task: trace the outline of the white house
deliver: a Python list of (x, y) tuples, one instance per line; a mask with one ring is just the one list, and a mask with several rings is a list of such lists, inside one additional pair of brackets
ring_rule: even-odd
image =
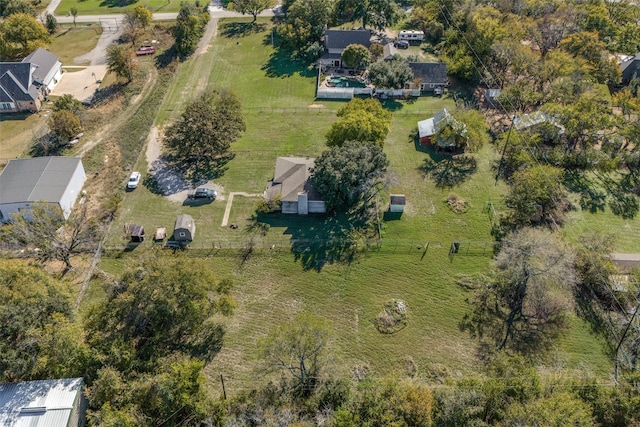
[(30, 209), (33, 202), (46, 202), (59, 206), (66, 220), (69, 216), (74, 204), (83, 187), (86, 177), (84, 169), (80, 158), (64, 157), (38, 157), (36, 158), (10, 160), (0, 175), (0, 221), (8, 221), (12, 213)]
[(264, 196), (268, 200), (274, 200), (280, 198), (282, 213), (295, 213), (303, 215), (310, 213), (326, 213), (326, 204), (311, 184), (310, 178), (315, 159), (313, 158), (291, 157), (278, 157), (276, 163), (275, 171), (273, 180), (268, 183)]
[(50, 52), (42, 48), (38, 48), (22, 60), (23, 63), (30, 63), (36, 66), (36, 68), (33, 74), (34, 81), (45, 88), (47, 93), (51, 92), (55, 86), (60, 80), (62, 76), (62, 64), (57, 56)]
[(0, 425), (4, 427), (81, 427), (85, 425), (85, 415), (88, 404), (83, 392), (83, 378), (73, 378), (10, 383), (0, 383)]

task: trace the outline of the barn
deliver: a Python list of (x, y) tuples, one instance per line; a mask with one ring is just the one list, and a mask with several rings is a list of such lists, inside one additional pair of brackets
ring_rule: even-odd
[(68, 218), (87, 178), (80, 158), (66, 157), (38, 157), (36, 158), (10, 160), (0, 175), (0, 222), (5, 222), (9, 220), (11, 214), (30, 209), (32, 204), (36, 202), (46, 202), (60, 207), (65, 218)]
[(186, 214), (182, 214), (177, 217), (175, 222), (173, 240), (180, 242), (190, 242), (194, 240), (195, 234), (195, 223), (193, 219), (190, 215)]

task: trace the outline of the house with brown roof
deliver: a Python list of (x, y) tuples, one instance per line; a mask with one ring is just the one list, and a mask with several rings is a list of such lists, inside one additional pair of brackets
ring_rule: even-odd
[(309, 213), (326, 213), (326, 204), (321, 198), (319, 194), (313, 187), (310, 181), (315, 159), (307, 157), (277, 157), (274, 178), (268, 183), (264, 194), (264, 198), (271, 201), (276, 200), (280, 200), (282, 213), (289, 214), (298, 214), (305, 215)]
[(0, 112), (16, 112), (27, 111), (36, 112), (40, 110), (42, 101), (51, 91), (59, 81), (62, 74), (61, 63), (56, 55), (42, 48), (38, 48), (20, 62), (0, 62)]

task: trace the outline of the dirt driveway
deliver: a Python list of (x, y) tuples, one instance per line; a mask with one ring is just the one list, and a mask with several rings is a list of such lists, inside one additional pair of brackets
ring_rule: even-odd
[(87, 101), (91, 99), (99, 85), (98, 81), (102, 80), (106, 74), (107, 70), (107, 48), (112, 44), (113, 40), (118, 38), (122, 30), (122, 26), (118, 31), (110, 31), (106, 28), (103, 28), (103, 32), (95, 47), (89, 52), (83, 55), (74, 58), (74, 63), (90, 63), (88, 67), (75, 66), (71, 64), (63, 64), (63, 68), (65, 72), (63, 76), (52, 92), (52, 95), (60, 96), (66, 94), (70, 94), (80, 101)]

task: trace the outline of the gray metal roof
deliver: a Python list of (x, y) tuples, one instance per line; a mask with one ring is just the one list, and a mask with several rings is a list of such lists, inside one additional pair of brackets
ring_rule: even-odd
[(59, 58), (54, 54), (42, 48), (38, 48), (22, 60), (23, 63), (31, 63), (36, 65), (37, 67), (33, 74), (34, 79), (39, 82), (43, 82), (53, 67), (59, 62)]
[(369, 48), (371, 44), (370, 42), (371, 34), (369, 30), (325, 30), (325, 49), (343, 49), (352, 44), (359, 44)]
[(422, 84), (446, 84), (448, 80), (447, 78), (446, 63), (433, 63), (411, 62), (410, 61), (409, 66), (413, 72), (415, 78), (420, 78)]
[(72, 178), (73, 174), (78, 166), (82, 167), (81, 159), (69, 157), (38, 157), (38, 158), (10, 160), (0, 175), (0, 203), (12, 203), (44, 201), (54, 203), (59, 203)]
[(82, 378), (46, 380), (14, 383), (0, 383), (0, 425), (4, 427), (66, 427), (76, 399), (82, 391), (83, 382)]

